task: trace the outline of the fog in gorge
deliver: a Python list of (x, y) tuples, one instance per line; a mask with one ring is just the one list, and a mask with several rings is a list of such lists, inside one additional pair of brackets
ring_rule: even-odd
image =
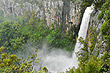
[[(39, 63), (34, 64), (34, 69), (35, 71), (39, 71), (41, 67), (46, 67), (50, 73), (53, 73), (51, 72), (56, 73), (65, 72), (74, 66), (73, 65), (72, 53), (59, 48), (51, 48), (46, 45), (48, 44), (45, 44), (41, 46), (43, 47), (37, 50), (37, 57), (38, 57), (42, 58), (38, 60), (41, 62)], [(34, 50), (36, 50), (36, 48), (32, 46), (32, 45), (28, 43), (28, 45), (27, 43), (24, 47), (23, 45), (23, 48), (27, 48), (28, 49), (23, 52), (23, 51), (17, 53), (17, 55), (23, 59), (27, 59), (28, 55), (30, 57), (34, 52), (35, 54)]]
[(43, 48), (40, 50), (38, 50), (38, 56), (42, 57), (41, 58), (41, 60), (42, 66), (46, 66), (47, 68), (47, 70), (48, 68), (50, 72), (66, 72), (66, 69), (72, 68), (73, 64), (72, 54), (70, 52), (60, 49), (54, 49), (53, 47), (50, 51), (48, 47), (45, 46), (47, 45), (43, 45)]

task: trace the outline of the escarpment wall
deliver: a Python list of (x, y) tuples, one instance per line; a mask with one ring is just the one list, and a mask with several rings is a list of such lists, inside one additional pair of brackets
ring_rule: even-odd
[(79, 23), (80, 13), (80, 6), (81, 4), (76, 3), (78, 2), (74, 3), (70, 2), (72, 1), (64, 0), (35, 0), (35, 2), (31, 2), (28, 0), (0, 0), (0, 10), (4, 11), (3, 12), (3, 17), (12, 16), (10, 15), (15, 16), (19, 16), (23, 14), (24, 12), (29, 10), (30, 11), (34, 10), (36, 13), (38, 18), (43, 19), (47, 20), (46, 21), (46, 24), (49, 26), (51, 23), (56, 24), (61, 24), (63, 22), (66, 24), (70, 24), (71, 27), (71, 24), (76, 25)]
[[(101, 11), (97, 11), (97, 12), (94, 11), (91, 17), (90, 22), (90, 27), (88, 31), (88, 35), (89, 39), (88, 45), (91, 46), (91, 44), (90, 40), (94, 41), (93, 40), (93, 38), (95, 38), (94, 42), (95, 44), (94, 48), (92, 52), (92, 54), (96, 55), (97, 53), (98, 51), (99, 53), (99, 58), (104, 52), (104, 48), (106, 48), (105, 44), (106, 46), (106, 43), (101, 34), (101, 25), (104, 21), (102, 20), (104, 19), (100, 20), (97, 19), (99, 14), (100, 14)], [(94, 35), (96, 36), (91, 36)], [(93, 43), (92, 42), (92, 44), (93, 44)]]

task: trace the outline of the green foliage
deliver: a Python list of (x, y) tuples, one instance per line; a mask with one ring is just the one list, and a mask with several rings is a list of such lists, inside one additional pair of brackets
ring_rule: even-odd
[[(26, 59), (22, 60), (21, 59), (16, 56), (18, 55), (12, 54), (10, 55), (6, 53), (3, 53), (2, 52), (4, 49), (4, 47), (1, 47), (0, 49), (0, 53), (2, 53), (1, 55), (0, 60), (0, 72), (3, 73), (34, 73), (35, 71), (33, 69), (33, 65), (34, 67), (35, 63), (39, 63), (39, 61), (40, 57), (37, 57), (37, 53), (31, 55), (33, 56), (30, 57), (30, 61), (28, 57), (27, 61), (28, 60), (28, 62), (26, 61), (24, 60)], [(49, 70), (45, 67), (43, 67), (40, 71), (40, 73), (44, 73), (42, 72), (47, 73), (48, 71)], [(37, 73), (39, 73), (38, 71)]]
[(101, 20), (103, 17), (104, 21), (102, 24), (101, 29), (101, 33), (104, 38), (107, 42), (107, 50), (110, 50), (110, 40), (109, 42), (110, 38), (110, 1), (107, 0), (104, 2), (103, 3), (100, 9), (101, 9), (102, 12), (99, 14), (99, 19)]
[(72, 0), (73, 4), (76, 0)]
[(30, 0), (28, 1), (32, 4), (35, 4), (36, 0)]
[(39, 71), (36, 73), (48, 73), (48, 69), (45, 67), (44, 67)]
[[(32, 65), (26, 62), (23, 62), (21, 65), (20, 62), (20, 58), (19, 58), (14, 54), (8, 55), (10, 54), (4, 53), (1, 55), (0, 64), (0, 72), (5, 73), (14, 73), (12, 72), (16, 73), (14, 72), (19, 73), (29, 73), (27, 72), (33, 73), (32, 66)], [(2, 46), (1, 48), (3, 48)]]
[(101, 20), (102, 19), (104, 15), (103, 11), (99, 14), (98, 19), (99, 20)]
[(24, 24), (24, 17), (22, 16), (17, 16), (16, 19), (17, 22), (22, 25)]
[(86, 7), (91, 6), (91, 4), (92, 4), (94, 0), (83, 0), (83, 5)]
[(33, 45), (37, 45), (36, 44), (40, 47), (43, 42), (47, 41), (47, 44), (52, 47), (60, 48), (64, 48), (64, 49), (69, 51), (73, 50), (75, 43), (75, 39), (72, 32), (70, 31), (66, 32), (68, 33), (62, 33), (61, 35), (61, 24), (60, 26), (56, 26), (59, 28), (54, 28), (54, 25), (52, 24), (51, 23), (50, 28), (44, 24), (43, 24), (44, 22), (38, 18), (37, 19), (35, 11), (29, 12), (31, 11), (25, 11), (25, 14), (22, 16), (20, 16), (16, 17), (15, 21), (11, 22), (13, 21), (6, 21), (0, 24), (0, 44), (1, 42), (0, 46), (2, 46), (6, 47), (9, 51), (9, 53), (11, 49), (11, 52), (20, 50), (23, 45), (29, 40), (31, 40)]
[(101, 59), (94, 56), (88, 61), (82, 62), (79, 64), (79, 68), (78, 68), (73, 72), (76, 73), (100, 73), (100, 72), (102, 68), (101, 69), (102, 64), (102, 60)]
[(4, 11), (0, 10), (0, 23), (3, 22), (4, 18), (3, 20), (3, 12)]
[[(65, 72), (69, 73), (74, 73), (74, 69), (76, 68), (72, 68), (68, 71)], [(64, 73), (63, 71), (62, 73)]]
[[(16, 51), (19, 47), (20, 50), (20, 48), (23, 44), (25, 41), (24, 42), (24, 37), (22, 37), (22, 35), (19, 30), (20, 26), (21, 27), (17, 22), (11, 23), (7, 21), (6, 21), (0, 24), (1, 27), (0, 28), (0, 46), (3, 46), (7, 48), (7, 49)], [(10, 48), (11, 49), (9, 49), (9, 48)], [(13, 48), (15, 49), (12, 49)]]
[(91, 45), (89, 45), (89, 50), (90, 54), (93, 54), (93, 51), (97, 42), (97, 37), (98, 33), (96, 33), (97, 28), (94, 28), (90, 27), (89, 31), (90, 29), (90, 38), (89, 36), (90, 41), (89, 39)]
[[(73, 32), (68, 31), (68, 33), (64, 34), (63, 32), (61, 35), (61, 28), (60, 30), (61, 26), (61, 25), (58, 27), (54, 30), (55, 29), (50, 29), (50, 32), (46, 38), (48, 42), (48, 45), (54, 47), (60, 48), (64, 48), (64, 49), (69, 51), (73, 50), (75, 43), (75, 39), (73, 39), (74, 37), (72, 33)], [(53, 26), (53, 28), (54, 28), (54, 27)]]

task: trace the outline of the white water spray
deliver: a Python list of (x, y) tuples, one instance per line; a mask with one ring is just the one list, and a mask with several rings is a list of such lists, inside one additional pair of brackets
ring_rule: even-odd
[(93, 4), (91, 7), (87, 7), (84, 14), (83, 13), (83, 17), (82, 21), (78, 35), (77, 43), (76, 44), (73, 55), (73, 60), (75, 68), (79, 67), (78, 66), (78, 62), (79, 64), (78, 59), (76, 55), (76, 52), (80, 51), (80, 49), (84, 47), (82, 46), (84, 45), (80, 44), (79, 39), (80, 37), (84, 38), (82, 39), (85, 40), (87, 35), (88, 25), (89, 27), (90, 14), (92, 13), (93, 9)]
[(71, 69), (73, 66), (73, 60), (71, 56), (70, 52), (65, 51), (61, 49), (53, 49), (55, 50), (50, 49), (47, 47), (45, 46), (47, 45), (43, 45), (43, 48), (39, 50), (38, 51), (38, 56), (41, 57), (41, 61), (40, 61), (42, 65), (40, 66), (44, 67), (44, 66), (48, 69), (49, 73), (56, 73), (65, 72), (66, 73), (66, 68), (68, 71), (70, 67)]

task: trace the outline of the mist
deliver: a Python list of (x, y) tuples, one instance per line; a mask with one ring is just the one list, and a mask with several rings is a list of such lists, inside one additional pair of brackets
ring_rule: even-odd
[(41, 57), (41, 62), (42, 66), (45, 66), (49, 71), (50, 72), (58, 72), (56, 73), (62, 72), (66, 72), (67, 69), (68, 71), (68, 69), (73, 67), (73, 64), (72, 53), (69, 52), (61, 49), (56, 48), (58, 49), (54, 48), (50, 48), (45, 45), (47, 44), (43, 45), (42, 49), (39, 49), (38, 52), (38, 56)]
[[(41, 62), (33, 65), (35, 66), (33, 66), (35, 71), (39, 71), (41, 68), (41, 67), (45, 67), (49, 70), (47, 71), (51, 73), (56, 73), (65, 72), (74, 66), (73, 65), (72, 53), (69, 52), (59, 48), (53, 48), (47, 47), (47, 44), (45, 44), (41, 47), (43, 48), (38, 49), (37, 52), (37, 57), (39, 57), (42, 59), (38, 60)], [(22, 59), (27, 59), (28, 55), (29, 57), (32, 56), (33, 53), (35, 53), (34, 49), (35, 51), (37, 48), (37, 46), (32, 47), (34, 46), (28, 43), (26, 44), (22, 47), (22, 48), (26, 49), (24, 51), (22, 50), (17, 53), (18, 56)]]

